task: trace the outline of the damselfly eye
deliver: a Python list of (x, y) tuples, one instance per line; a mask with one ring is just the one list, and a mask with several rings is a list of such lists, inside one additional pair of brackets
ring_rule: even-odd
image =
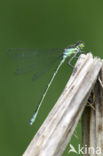
[(78, 41), (76, 45), (76, 46), (80, 48), (84, 48), (85, 46), (83, 42), (82, 41)]

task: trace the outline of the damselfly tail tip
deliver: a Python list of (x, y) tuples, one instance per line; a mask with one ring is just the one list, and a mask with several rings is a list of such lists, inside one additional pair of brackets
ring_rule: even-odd
[(32, 125), (35, 121), (37, 114), (38, 113), (34, 113), (33, 117), (31, 118), (29, 124)]
[(29, 124), (32, 126), (33, 122), (34, 121), (30, 120)]
[(35, 121), (35, 118), (31, 118), (30, 122), (28, 123), (32, 126)]

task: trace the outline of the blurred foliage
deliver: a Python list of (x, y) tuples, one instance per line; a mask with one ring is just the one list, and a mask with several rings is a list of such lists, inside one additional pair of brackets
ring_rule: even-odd
[[(6, 55), (7, 48), (65, 48), (69, 44), (74, 44), (79, 40), (83, 40), (86, 46), (85, 51), (91, 51), (96, 56), (103, 57), (103, 46), (102, 48), (103, 40), (103, 11), (102, 7), (103, 5), (103, 1), (75, 0), (44, 0), (42, 1), (38, 0), (34, 0), (29, 1), (25, 0), (17, 0), (15, 1), (11, 0), (9, 1), (1, 1), (0, 4), (0, 69), (0, 89), (0, 119), (1, 123), (0, 130), (0, 145), (1, 149), (0, 151), (0, 155), (5, 156), (15, 156), (22, 155), (32, 138), (44, 120), (50, 110), (60, 95), (69, 77), (71, 70), (68, 65), (64, 65), (58, 74), (51, 88), (48, 93), (47, 97), (44, 101), (43, 105), (39, 113), (36, 123), (32, 126), (29, 125), (29, 120), (31, 117), (35, 107), (35, 105), (39, 100), (56, 66), (51, 69), (49, 73), (47, 73), (35, 82), (32, 82), (32, 72), (25, 75), (15, 76), (13, 72), (16, 66), (15, 62), (11, 58), (10, 60)], [(79, 144), (81, 139), (81, 127), (80, 123), (77, 129), (77, 133), (79, 136)], [(77, 146), (78, 141), (75, 137), (71, 142)], [(64, 156), (68, 156), (69, 145), (64, 153)], [(39, 64), (42, 62), (38, 62), (38, 66)]]

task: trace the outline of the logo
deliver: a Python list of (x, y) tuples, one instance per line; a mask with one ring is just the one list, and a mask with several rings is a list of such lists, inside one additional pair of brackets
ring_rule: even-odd
[(77, 154), (101, 154), (101, 148), (99, 147), (95, 147), (97, 148), (93, 147), (89, 147), (86, 145), (83, 147), (82, 148), (80, 144), (78, 144), (78, 147), (76, 151), (75, 147), (71, 144), (69, 145), (70, 147), (68, 151), (68, 155), (69, 154), (72, 152), (73, 152)]

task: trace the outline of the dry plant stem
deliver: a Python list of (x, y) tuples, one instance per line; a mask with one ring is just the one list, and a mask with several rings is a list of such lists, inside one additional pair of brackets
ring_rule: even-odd
[(84, 156), (92, 156), (96, 156), (94, 152), (93, 155), (91, 154), (93, 153), (89, 154), (91, 152), (87, 151), (86, 153), (85, 148), (89, 149), (87, 148), (90, 147), (94, 147), (95, 149), (96, 145), (96, 134), (95, 136), (96, 132), (96, 128), (95, 113), (96, 113), (94, 109), (91, 107), (86, 107), (84, 113), (83, 111), (82, 120), (82, 141), (83, 145), (82, 146), (84, 147), (84, 151), (82, 152), (84, 152)]
[(53, 108), (44, 122), (34, 137), (23, 155), (24, 156), (61, 156), (67, 145), (73, 133), (82, 113), (86, 104), (88, 97), (95, 82), (98, 74), (102, 65), (101, 60), (97, 58), (93, 58), (92, 54), (88, 53), (87, 55), (82, 54), (78, 60), (75, 67), (70, 79), (66, 85), (66, 86), (60, 97)]
[[(91, 104), (95, 107), (95, 111), (91, 106), (91, 108), (86, 107), (85, 112), (84, 110), (82, 121), (83, 121), (82, 124), (83, 143), (83, 147), (87, 146), (89, 147), (93, 147), (95, 151), (96, 152), (94, 154), (94, 151), (90, 152), (90, 154), (83, 154), (86, 156), (103, 156), (103, 86), (102, 88), (103, 82), (103, 65), (102, 63), (102, 67), (98, 77), (99, 77), (99, 78), (96, 83), (94, 88), (95, 100), (93, 104)], [(96, 153), (98, 151), (96, 151), (98, 147), (101, 149), (101, 153)]]
[[(90, 139), (89, 141), (90, 134), (89, 136), (90, 125), (90, 121), (91, 107), (86, 107), (84, 113), (83, 111), (82, 120), (82, 147), (84, 147), (84, 148), (88, 146), (89, 146), (90, 142), (89, 144)], [(83, 152), (85, 153), (84, 156), (89, 156), (88, 152), (87, 155), (84, 149)], [(93, 130), (95, 127), (94, 125)]]
[[(101, 149), (101, 154), (99, 155), (98, 153), (98, 156), (103, 156), (103, 89), (100, 83), (98, 81), (95, 88), (96, 100), (95, 106), (96, 110), (96, 147), (100, 147)], [(103, 65), (99, 75), (102, 85), (103, 83)]]

